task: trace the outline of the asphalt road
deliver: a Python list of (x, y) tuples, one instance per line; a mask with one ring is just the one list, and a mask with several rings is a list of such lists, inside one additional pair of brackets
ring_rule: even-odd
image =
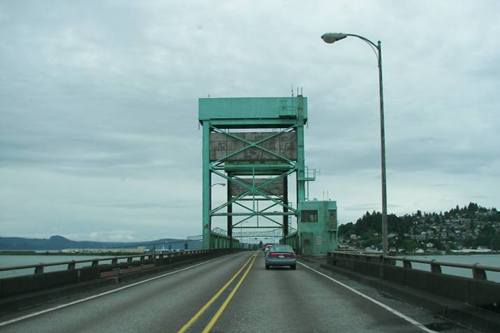
[(403, 318), (393, 307), (385, 307), (384, 303), (378, 304), (363, 296), (302, 265), (297, 265), (297, 270), (279, 269), (265, 270), (261, 251), (239, 253), (221, 257), (199, 264), (168, 273), (149, 281), (69, 305), (62, 304), (60, 308), (43, 310), (47, 312), (6, 323), (0, 323), (0, 332), (180, 332), (200, 332), (204, 330), (215, 332), (411, 332), (424, 332), (426, 327), (419, 327), (419, 321), (412, 322), (412, 318)]

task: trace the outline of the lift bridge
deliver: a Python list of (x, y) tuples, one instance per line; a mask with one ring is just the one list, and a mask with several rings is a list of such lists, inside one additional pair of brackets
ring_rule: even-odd
[[(295, 97), (239, 98), (199, 98), (199, 121), (203, 128), (202, 158), (203, 162), (203, 248), (230, 248), (239, 246), (237, 230), (247, 229), (262, 230), (279, 228), (281, 232), (281, 242), (292, 245), (298, 252), (305, 254), (325, 254), (336, 247), (337, 217), (336, 201), (309, 201), (306, 196), (307, 182), (316, 179), (308, 175), (305, 164), (304, 127), (307, 122), (307, 98), (300, 95)], [(217, 185), (223, 185), (225, 188), (222, 194)]]

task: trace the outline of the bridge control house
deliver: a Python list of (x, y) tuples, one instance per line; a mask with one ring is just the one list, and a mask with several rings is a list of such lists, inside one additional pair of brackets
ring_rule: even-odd
[[(221, 248), (240, 247), (240, 241), (256, 239), (271, 232), (280, 234), (280, 242), (292, 245), (298, 253), (310, 255), (325, 255), (337, 246), (337, 209), (335, 201), (311, 201), (307, 199), (308, 193), (306, 183), (316, 179), (308, 175), (305, 165), (304, 126), (308, 119), (307, 98), (300, 95), (296, 97), (244, 98), (199, 98), (199, 121), (203, 129), (202, 157), (203, 161), (203, 206), (202, 215), (204, 248)], [(226, 188), (221, 199), (221, 189), (216, 185)]]
[(337, 232), (337, 209), (335, 201), (316, 201), (306, 201), (299, 203), (300, 220), (299, 227), (299, 236), (301, 253), (305, 255), (326, 255), (326, 253), (335, 249)]

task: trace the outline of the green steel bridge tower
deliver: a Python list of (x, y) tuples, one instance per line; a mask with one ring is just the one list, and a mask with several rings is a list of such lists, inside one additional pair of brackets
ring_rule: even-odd
[[(246, 229), (282, 229), (283, 240), (300, 248), (300, 208), (306, 201), (306, 182), (315, 178), (306, 176), (304, 144), (304, 126), (307, 122), (307, 98), (300, 95), (295, 97), (241, 98), (199, 98), (199, 121), (203, 129), (202, 151), (203, 169), (203, 203), (202, 207), (203, 241), (204, 248), (239, 247), (235, 231)], [(213, 194), (215, 185), (222, 185), (226, 187), (222, 199), (220, 194), (216, 205)], [(292, 230), (289, 223), (294, 217), (297, 224), (297, 230)], [(291, 183), (289, 179), (293, 179), (295, 173), (295, 182)], [(290, 196), (290, 189), (295, 192)]]
[[(199, 98), (199, 121), (203, 129), (203, 248), (226, 248), (239, 246), (237, 230), (243, 238), (243, 229), (252, 229), (244, 234), (263, 234), (259, 230), (281, 231), (282, 238), (280, 242), (292, 245), (298, 253), (312, 255), (323, 255), (335, 248), (337, 243), (337, 206), (335, 201), (308, 201), (306, 182), (316, 179), (309, 176), (305, 166), (304, 135), (304, 126), (307, 122), (307, 98), (300, 95), (296, 97), (238, 98)], [(226, 186), (224, 193), (214, 197), (215, 185)], [(290, 222), (296, 222), (296, 229), (292, 229)], [(289, 182), (293, 177), (295, 173), (295, 182)]]

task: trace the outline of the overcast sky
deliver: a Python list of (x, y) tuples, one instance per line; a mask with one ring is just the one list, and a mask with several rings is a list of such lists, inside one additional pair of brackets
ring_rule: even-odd
[(354, 37), (329, 46), (319, 38), (326, 31), (357, 33), (383, 43), (383, 58), (386, 116), (388, 201), (390, 213), (404, 214), (419, 210), (437, 212), (472, 201), (487, 207), (500, 207), (500, 1), (485, 1), (179, 1), (16, 1), (0, 1), (0, 236), (46, 237), (56, 234), (79, 240), (141, 240), (201, 234), (201, 134), (197, 121), (197, 98), (206, 97), (290, 96), (291, 85), (301, 87), (309, 100), (309, 123), (306, 133), (306, 164), (322, 172), (311, 188), (311, 196), (320, 199), (327, 195), (338, 202), (340, 223), (354, 221), (366, 211), (380, 210), (380, 182), (378, 90), (376, 59), (370, 47)]

